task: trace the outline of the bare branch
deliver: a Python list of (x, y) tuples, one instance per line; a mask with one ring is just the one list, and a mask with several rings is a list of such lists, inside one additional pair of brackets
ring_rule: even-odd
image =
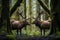
[(38, 1), (42, 7), (43, 7), (46, 12), (48, 12), (48, 14), (50, 14), (50, 10), (48, 8), (45, 3), (44, 3), (40, 0), (38, 0)]
[(19, 8), (21, 1), (22, 3), (22, 0), (18, 0), (13, 7), (10, 12), (10, 17), (17, 8), (18, 6)]

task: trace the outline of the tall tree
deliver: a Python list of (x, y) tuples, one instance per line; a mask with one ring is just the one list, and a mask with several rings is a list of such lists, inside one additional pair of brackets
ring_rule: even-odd
[(9, 11), (10, 13), (9, 8), (9, 0), (2, 0), (2, 8), (1, 19), (1, 26), (5, 28), (6, 29), (8, 29), (4, 31), (9, 32), (10, 26), (10, 20)]
[(60, 15), (60, 10), (59, 12), (60, 8), (59, 9), (60, 5), (60, 0), (51, 0), (51, 10), (53, 18), (52, 22), (52, 26), (51, 33), (55, 32), (53, 30), (54, 28), (56, 34), (56, 27), (58, 27), (60, 31), (60, 17), (59, 19)]
[[(26, 0), (24, 0), (24, 11), (25, 19), (26, 19), (27, 15), (26, 14)], [(26, 26), (25, 29), (26, 31)], [(25, 21), (26, 21), (26, 20), (25, 20)]]
[[(0, 1), (0, 20), (1, 18), (1, 12), (2, 6), (1, 8), (2, 4), (1, 6), (1, 0)], [(0, 25), (1, 25), (1, 19), (0, 21)], [(0, 27), (0, 28), (1, 28), (2, 27)]]

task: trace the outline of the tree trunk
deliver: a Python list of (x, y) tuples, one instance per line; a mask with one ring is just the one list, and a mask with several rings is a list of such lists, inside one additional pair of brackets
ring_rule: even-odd
[(60, 17), (59, 19), (60, 11), (59, 12), (60, 8), (60, 0), (51, 0), (51, 6), (52, 4), (51, 9), (51, 11), (55, 13), (51, 14), (53, 15), (52, 25), (50, 34), (52, 34), (56, 33), (56, 31), (57, 25), (60, 30), (60, 19), (59, 21)]
[(1, 12), (2, 6), (2, 2), (1, 1), (3, 0), (0, 0), (0, 30), (1, 28)]
[(9, 12), (9, 0), (2, 0), (2, 8), (1, 19), (1, 26), (5, 28), (6, 29), (7, 27), (7, 30), (4, 31), (9, 32), (10, 27), (10, 23)]
[[(25, 19), (26, 19), (27, 15), (26, 14), (26, 0), (24, 0), (24, 11)], [(25, 29), (26, 31), (26, 26)], [(26, 20), (25, 20), (25, 21), (26, 21)]]

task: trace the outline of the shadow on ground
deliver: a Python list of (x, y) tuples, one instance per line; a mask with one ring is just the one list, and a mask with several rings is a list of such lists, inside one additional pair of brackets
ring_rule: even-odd
[[(38, 37), (36, 36), (32, 37), (28, 36), (30, 37), (24, 36), (17, 35), (15, 39), (16, 40), (60, 40), (60, 36), (52, 35), (50, 35), (46, 37), (42, 36)], [(0, 40), (11, 40), (13, 39), (9, 39), (4, 35), (0, 35)]]

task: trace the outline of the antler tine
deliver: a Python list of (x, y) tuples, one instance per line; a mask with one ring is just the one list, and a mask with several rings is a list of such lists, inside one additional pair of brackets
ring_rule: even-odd
[(34, 19), (37, 19), (33, 17), (31, 17)]
[(38, 19), (41, 14), (42, 13), (40, 13), (39, 12), (37, 17)]
[(26, 18), (22, 16), (22, 12), (18, 14), (20, 15), (20, 16), (25, 19)]

